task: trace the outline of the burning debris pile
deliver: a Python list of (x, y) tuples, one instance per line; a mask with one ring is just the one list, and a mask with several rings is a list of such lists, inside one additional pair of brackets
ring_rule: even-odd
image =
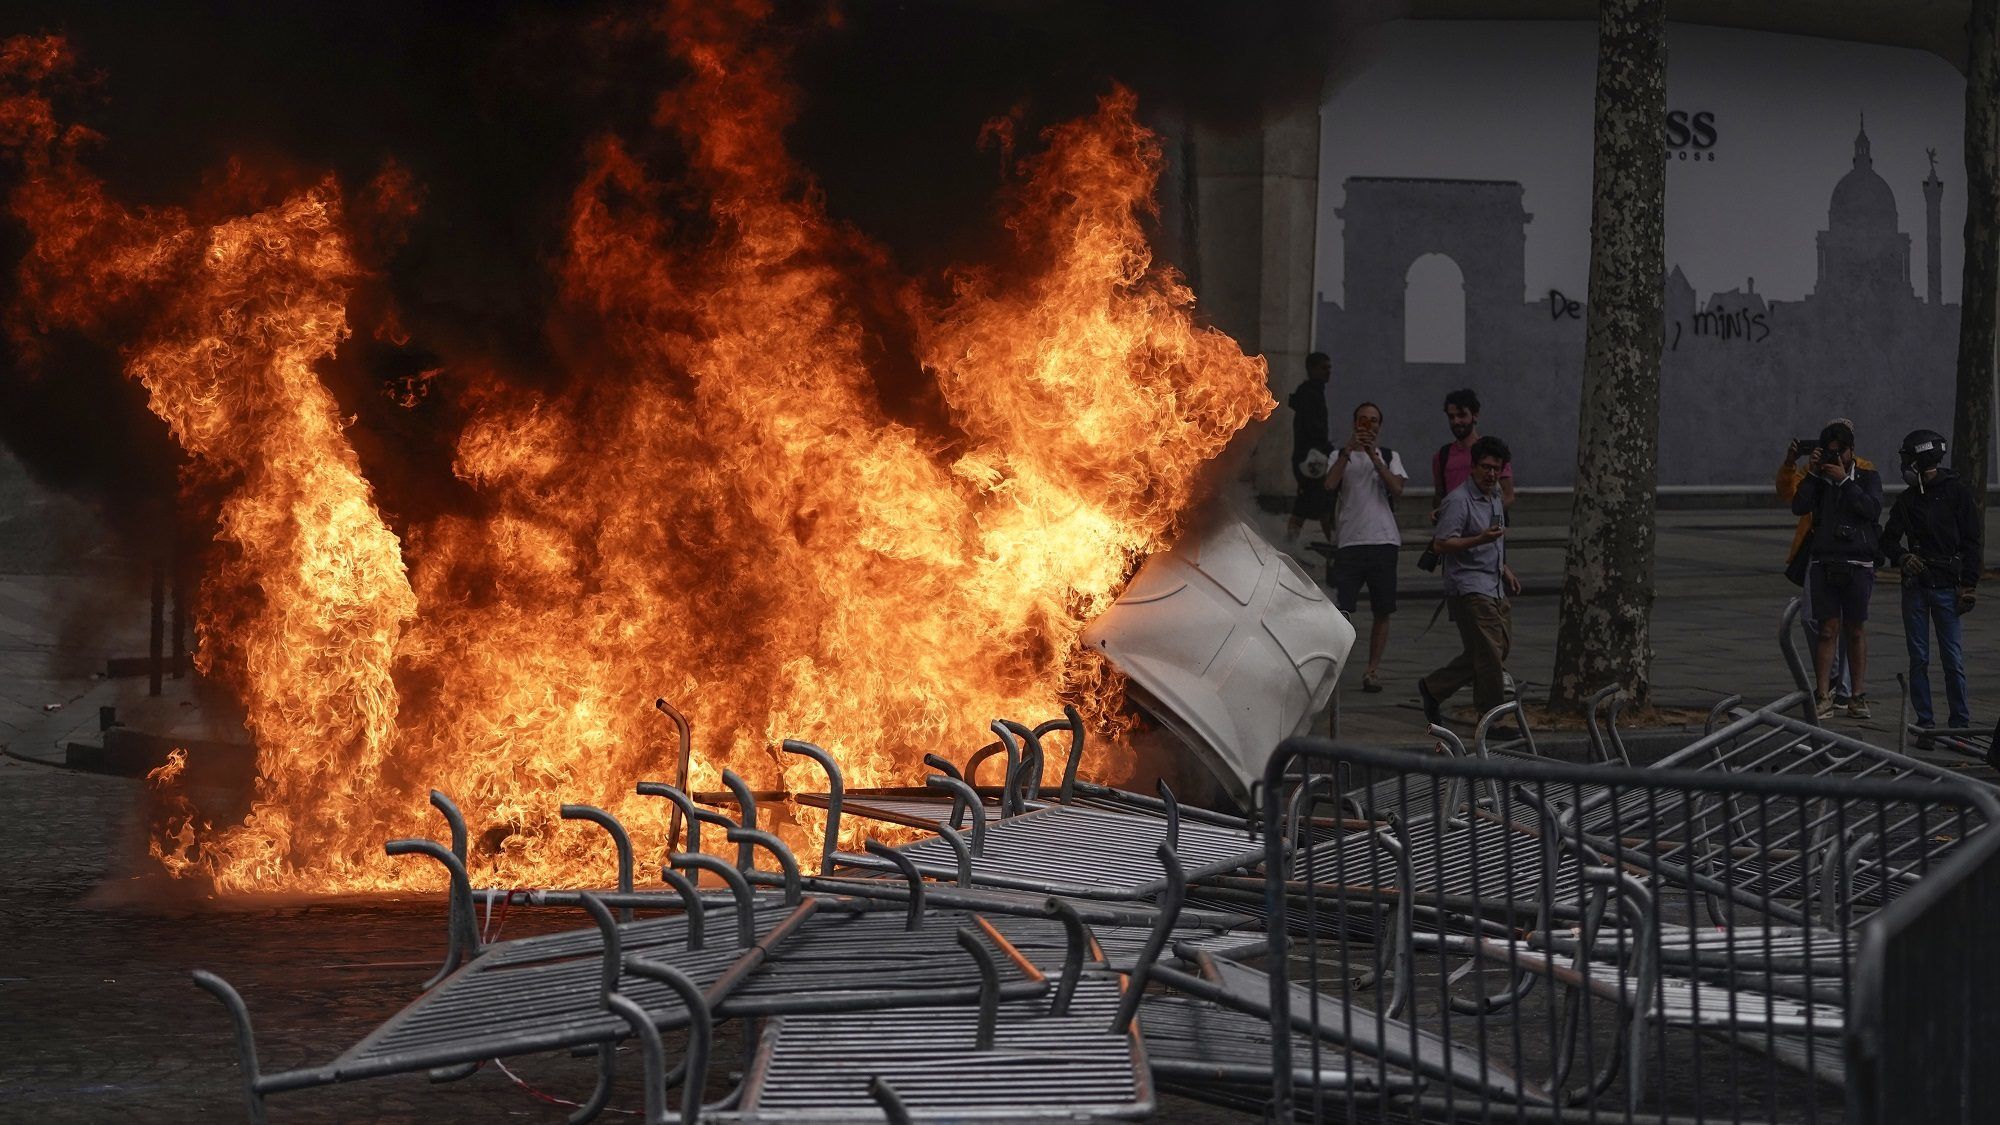
[[(1142, 225), (1162, 158), (1128, 91), (1110, 89), (1093, 115), (1046, 130), (1001, 191), (1007, 253), (936, 277), (904, 276), (866, 236), (829, 218), (811, 173), (786, 152), (785, 131), (797, 107), (783, 44), (755, 0), (678, 0), (651, 27), (681, 81), (658, 97), (653, 136), (600, 138), (570, 199), (549, 335), (569, 369), (554, 387), (507, 379), (494, 356), (448, 357), (414, 384), (460, 419), (449, 473), (467, 501), (423, 516), (384, 514), (352, 418), (325, 373), (354, 340), (408, 338), (381, 280), (425, 191), (400, 164), (361, 184), (232, 164), (192, 203), (122, 202), (90, 168), (103, 139), (64, 115), (62, 93), (83, 65), (61, 38), (17, 38), (0, 45), (0, 146), (13, 163), (7, 211), (29, 236), (6, 326), (16, 353), (32, 362), (50, 339), (84, 338), (113, 348), (185, 454), (183, 509), (206, 519), (196, 665), (240, 698), (259, 757), (255, 805), (241, 823), (210, 823), (190, 804), (154, 845), (167, 867), (229, 891), (439, 887), (441, 877), (385, 858), (381, 840), (422, 830), (431, 785), (454, 794), (470, 822), (470, 873), (480, 884), (571, 885), (587, 877), (595, 850), (555, 821), (556, 792), (662, 832), (667, 813), (628, 788), (672, 756), (673, 733), (651, 709), (656, 694), (677, 702), (698, 732), (692, 789), (716, 789), (726, 766), (755, 787), (810, 789), (819, 767), (772, 751), (785, 738), (822, 743), (857, 786), (919, 781), (924, 755), (987, 742), (982, 717), (1080, 708), (1094, 730), (1092, 776), (1120, 777), (1121, 679), (1079, 639), (1145, 558), (1174, 542), (1207, 465), (1242, 427), (1272, 410), (1263, 363), (1194, 319), (1191, 292), (1150, 254)], [(923, 371), (938, 416), (914, 418), (882, 399), (885, 364)], [(665, 172), (644, 155), (665, 148), (684, 158)]]

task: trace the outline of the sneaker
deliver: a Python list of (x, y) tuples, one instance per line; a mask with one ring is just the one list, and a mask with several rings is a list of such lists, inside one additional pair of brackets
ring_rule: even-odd
[(1847, 704), (1847, 713), (1850, 718), (1861, 719), (1872, 719), (1872, 713), (1869, 708), (1865, 695), (1855, 695), (1850, 698)]
[(1850, 703), (1850, 697), (1843, 692), (1836, 691), (1833, 695), (1831, 701), (1833, 707), (1838, 708), (1846, 708)]
[(1424, 680), (1420, 679), (1417, 684), (1417, 688), (1426, 721), (1433, 725), (1442, 725), (1441, 705), (1437, 699), (1433, 697)]
[(1374, 672), (1364, 673), (1361, 689), (1364, 693), (1381, 693), (1383, 689), (1379, 676)]
[(1831, 700), (1826, 696), (1815, 693), (1812, 706), (1815, 719), (1823, 719), (1830, 716), (1835, 708)]

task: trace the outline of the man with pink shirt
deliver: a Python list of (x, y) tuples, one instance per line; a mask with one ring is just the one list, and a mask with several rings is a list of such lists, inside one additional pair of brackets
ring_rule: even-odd
[[(1435, 503), (1442, 506), (1444, 498), (1470, 478), (1473, 462), (1470, 450), (1480, 437), (1478, 422), (1481, 406), (1476, 392), (1468, 387), (1449, 392), (1444, 401), (1444, 409), (1454, 440), (1438, 450), (1431, 462)], [(1515, 498), (1515, 488), (1510, 463), (1504, 470), (1499, 482), (1503, 507), (1510, 510)], [(1434, 507), (1431, 517), (1435, 523), (1438, 510)]]

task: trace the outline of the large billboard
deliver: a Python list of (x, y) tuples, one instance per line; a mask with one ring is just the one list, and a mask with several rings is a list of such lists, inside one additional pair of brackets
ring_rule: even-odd
[[(1901, 434), (1920, 425), (1950, 432), (1964, 216), (1961, 76), (1940, 58), (1913, 50), (1672, 24), (1669, 34), (1665, 311), (1659, 483), (1666, 486), (1768, 486), (1789, 436), (1814, 432), (1833, 416), (1853, 419), (1863, 455), (1889, 460)], [(1566, 486), (1572, 481), (1587, 294), (1595, 26), (1587, 23), (1403, 21), (1385, 26), (1367, 59), (1323, 104), (1315, 344), (1335, 359), (1329, 406), (1339, 435), (1354, 403), (1370, 398), (1385, 409), (1387, 438), (1400, 448), (1429, 449), (1448, 438), (1439, 410), (1446, 391), (1470, 385), (1484, 400), (1483, 430), (1510, 439), (1522, 486)]]

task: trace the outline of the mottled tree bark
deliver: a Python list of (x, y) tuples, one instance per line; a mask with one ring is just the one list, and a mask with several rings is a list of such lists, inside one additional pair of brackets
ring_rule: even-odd
[(1595, 118), (1591, 245), (1585, 363), (1580, 410), (1577, 469), (1550, 702), (1552, 708), (1580, 710), (1594, 690), (1615, 682), (1636, 702), (1647, 698), (1650, 655), (1649, 621), (1653, 597), (1659, 386), (1663, 325), (1665, 143), (1665, 0), (1601, 0)]
[(1993, 416), (1993, 390), (1996, 337), (1996, 300), (2000, 300), (2000, 56), (2000, 0), (1971, 0), (1969, 20), (1964, 147), (1968, 199), (1952, 443), (1953, 463), (1971, 488), (1980, 512), (1984, 512)]

